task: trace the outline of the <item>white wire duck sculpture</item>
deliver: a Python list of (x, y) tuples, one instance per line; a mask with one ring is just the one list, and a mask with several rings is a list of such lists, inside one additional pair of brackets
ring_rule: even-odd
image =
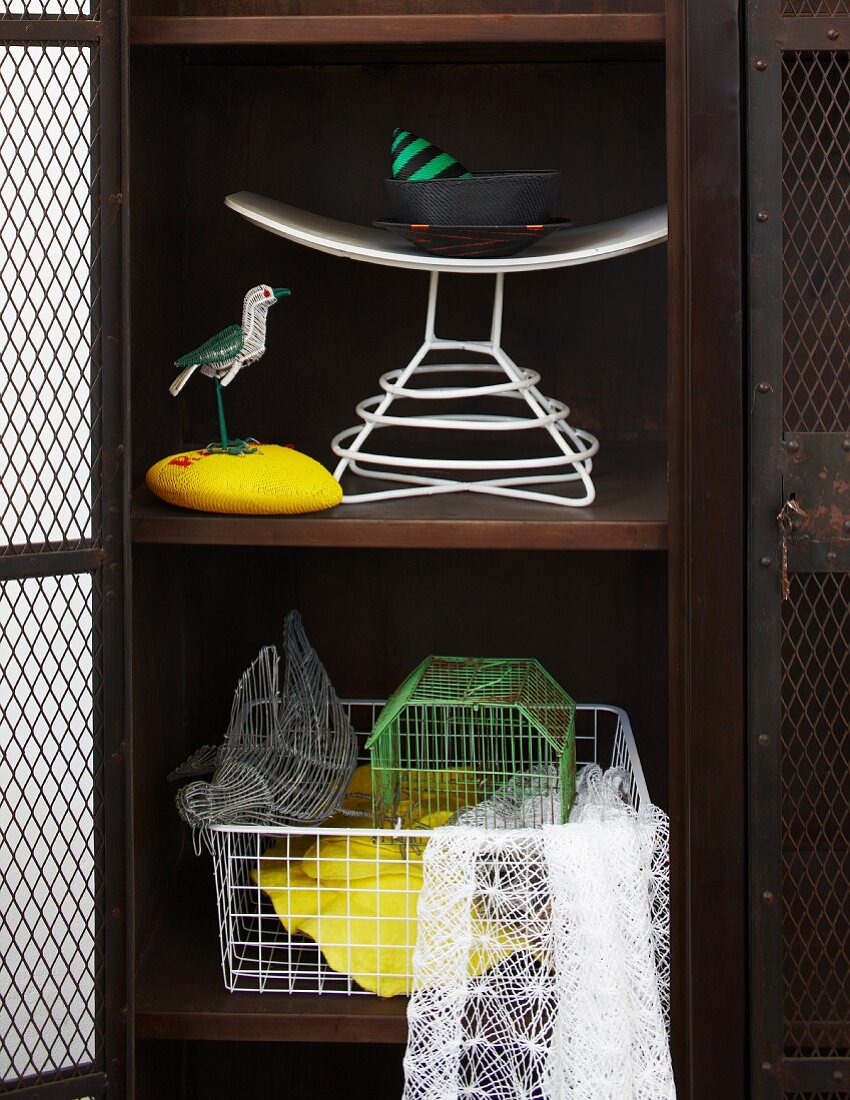
[(194, 372), (200, 368), (201, 373), (215, 380), (217, 405), (221, 443), (211, 443), (207, 449), (216, 453), (239, 454), (253, 452), (249, 441), (228, 439), (223, 407), (222, 388), (230, 384), (241, 369), (259, 360), (264, 355), (268, 309), (283, 297), (291, 296), (289, 288), (275, 288), (262, 284), (248, 291), (244, 299), (241, 325), (230, 325), (190, 352), (177, 359), (174, 365), (182, 370), (169, 388), (172, 395), (177, 396)]
[(279, 681), (280, 655), (274, 646), (264, 647), (239, 680), (224, 741), (220, 746), (203, 746), (170, 775), (169, 779), (184, 779), (212, 773), (211, 781), (195, 780), (177, 792), (176, 803), (181, 817), (201, 834), (214, 825), (309, 825), (322, 823), (339, 810), (356, 764), (357, 746), (354, 730), (314, 649), (309, 645), (299, 613), (291, 612), (285, 619), (283, 645), (285, 665), (282, 692)]

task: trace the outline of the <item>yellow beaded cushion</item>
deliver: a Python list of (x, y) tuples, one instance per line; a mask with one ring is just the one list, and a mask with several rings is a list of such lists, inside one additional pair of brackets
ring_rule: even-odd
[(205, 450), (195, 450), (169, 456), (151, 466), (145, 478), (152, 492), (170, 504), (201, 511), (247, 515), (307, 513), (327, 509), (339, 504), (342, 498), (341, 486), (324, 467), (314, 460), (290, 447), (258, 444), (252, 453), (235, 455), (215, 454)]

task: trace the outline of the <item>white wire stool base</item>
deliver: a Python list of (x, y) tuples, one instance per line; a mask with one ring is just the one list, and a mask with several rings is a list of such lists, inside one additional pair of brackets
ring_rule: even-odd
[[(339, 482), (346, 470), (366, 478), (397, 483), (394, 488), (344, 494), (342, 505), (438, 494), (470, 492), (535, 501), (569, 507), (585, 507), (595, 500), (595, 488), (591, 477), (593, 456), (599, 451), (599, 441), (590, 433), (569, 425), (569, 406), (541, 393), (539, 372), (519, 367), (500, 346), (505, 276), (497, 273), (489, 341), (446, 340), (436, 336), (435, 323), (440, 273), (431, 271), (424, 342), (406, 367), (387, 372), (378, 380), (384, 393), (364, 399), (355, 408), (361, 423), (337, 433), (330, 445), (340, 460), (333, 474)], [(552, 456), (504, 459), (411, 458), (363, 448), (376, 430), (396, 427), (450, 431), (495, 432), (547, 432), (556, 450)], [(395, 400), (434, 401), (476, 399), (482, 396), (521, 402), (526, 415), (468, 413), (393, 415), (389, 411)], [(430, 352), (458, 350), (491, 358), (493, 363), (425, 364)], [(486, 380), (474, 385), (410, 386), (414, 377), (427, 381), (437, 375), (482, 374)], [(560, 485), (576, 483), (581, 495), (563, 496), (527, 488), (539, 485)], [(472, 479), (457, 477), (460, 473), (492, 474), (497, 476)], [(430, 471), (443, 471), (442, 477)]]

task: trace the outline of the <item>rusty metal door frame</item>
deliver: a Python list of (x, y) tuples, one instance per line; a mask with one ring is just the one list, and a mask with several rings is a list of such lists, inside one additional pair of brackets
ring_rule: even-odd
[[(849, 172), (843, 120), (848, 106), (835, 103), (834, 93), (850, 89), (850, 8), (847, 0), (748, 0), (746, 35), (749, 286), (749, 664), (750, 979), (751, 1095), (758, 1100), (820, 1095), (826, 1100), (850, 1093), (850, 1061), (838, 1042), (819, 1044), (814, 1031), (795, 1041), (792, 1014), (802, 971), (808, 964), (819, 982), (818, 949), (827, 933), (817, 921), (817, 888), (810, 906), (793, 898), (793, 860), (802, 853), (800, 799), (810, 796), (792, 791), (795, 768), (805, 789), (808, 774), (818, 783), (817, 761), (800, 750), (801, 740), (800, 698), (817, 701), (817, 686), (807, 681), (820, 637), (830, 646), (846, 647), (841, 625), (845, 612), (831, 618), (827, 604), (843, 598), (838, 575), (850, 566), (850, 456), (850, 408), (835, 384), (850, 392), (850, 371), (843, 354), (849, 330), (836, 333), (829, 320), (848, 274), (840, 221), (831, 205), (841, 205), (828, 180)], [(785, 540), (776, 518), (789, 499), (803, 512), (789, 514)], [(791, 598), (783, 604), (781, 582), (787, 565)], [(809, 943), (815, 954), (804, 958)]]

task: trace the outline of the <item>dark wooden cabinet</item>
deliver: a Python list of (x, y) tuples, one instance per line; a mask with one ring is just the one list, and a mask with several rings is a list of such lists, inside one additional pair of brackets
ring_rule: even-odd
[[(261, 645), (279, 637), (285, 612), (297, 606), (340, 694), (381, 697), (428, 652), (526, 652), (540, 658), (577, 698), (613, 702), (630, 711), (652, 797), (670, 812), (672, 825), (673, 1037), (679, 1094), (696, 1100), (747, 1096), (744, 664), (744, 495), (739, 31), (734, 0), (640, 0), (550, 0), (506, 6), (486, 0), (300, 0), (130, 0), (129, 10), (105, 9), (86, 32), (105, 40), (122, 26), (123, 174), (103, 205), (123, 232), (124, 269), (109, 274), (124, 295), (123, 375), (113, 366), (110, 385), (124, 393), (123, 417), (109, 404), (123, 494), (126, 577), (117, 563), (114, 601), (124, 600), (126, 677), (117, 638), (104, 669), (126, 697), (126, 727), (114, 751), (126, 780), (126, 856), (114, 838), (107, 875), (122, 897), (102, 920), (127, 946), (126, 975), (116, 954), (103, 977), (102, 1010), (127, 1043), (97, 1063), (99, 1095), (181, 1099), (256, 1094), (397, 1097), (405, 1031), (404, 1002), (362, 998), (227, 995), (221, 980), (211, 865), (194, 854), (165, 776), (191, 750), (219, 737), (237, 678)], [(202, 445), (214, 429), (212, 397), (200, 383), (175, 401), (167, 394), (175, 357), (232, 319), (246, 289), (262, 279), (294, 289), (270, 325), (268, 354), (229, 391), (235, 430), (290, 443), (330, 465), (329, 441), (382, 372), (410, 356), (426, 291), (424, 275), (338, 260), (263, 234), (223, 206), (224, 195), (246, 187), (343, 220), (366, 222), (385, 213), (380, 173), (390, 133), (398, 123), (432, 135), (479, 167), (510, 162), (562, 169), (561, 213), (580, 224), (669, 202), (670, 245), (599, 264), (508, 279), (504, 339), (601, 441), (597, 503), (575, 512), (469, 497), (360, 506), (298, 518), (241, 519), (180, 512), (157, 501), (143, 486), (151, 462), (186, 445)], [(486, 323), (489, 287), (449, 277), (444, 294), (446, 329)], [(110, 788), (114, 829), (121, 825), (121, 792)]]

